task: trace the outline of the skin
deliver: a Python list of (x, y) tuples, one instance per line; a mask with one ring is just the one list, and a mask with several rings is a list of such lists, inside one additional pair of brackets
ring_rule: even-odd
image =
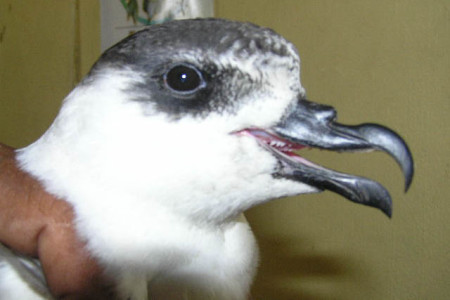
[(74, 213), (70, 204), (57, 198), (46, 192), (38, 181), (19, 169), (16, 162), (14, 149), (0, 143), (0, 241), (14, 250), (40, 259), (51, 292), (59, 299), (113, 299), (109, 282), (99, 266), (84, 248), (83, 242), (79, 240), (75, 231), (73, 222), (74, 218)]

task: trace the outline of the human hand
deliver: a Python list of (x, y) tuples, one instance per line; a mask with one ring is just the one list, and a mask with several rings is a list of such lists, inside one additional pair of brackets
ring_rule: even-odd
[(74, 226), (74, 213), (70, 204), (55, 197), (45, 191), (38, 181), (20, 169), (15, 159), (15, 152), (13, 148), (0, 144), (0, 242), (20, 253), (39, 259), (51, 293), (58, 299), (113, 299), (110, 281), (96, 262), (84, 248), (84, 243), (78, 238)]

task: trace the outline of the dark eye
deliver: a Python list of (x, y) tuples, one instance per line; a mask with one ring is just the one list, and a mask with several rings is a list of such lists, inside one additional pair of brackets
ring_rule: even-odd
[(193, 92), (204, 86), (204, 81), (202, 76), (199, 70), (192, 66), (186, 65), (178, 65), (173, 67), (164, 75), (164, 79), (167, 86), (173, 90), (177, 92), (186, 93)]

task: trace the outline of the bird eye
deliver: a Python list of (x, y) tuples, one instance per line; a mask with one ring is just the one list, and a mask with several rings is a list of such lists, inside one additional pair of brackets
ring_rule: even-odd
[(173, 90), (177, 92), (186, 93), (195, 92), (200, 88), (204, 86), (204, 81), (202, 75), (198, 69), (192, 66), (186, 65), (178, 65), (171, 68), (164, 76), (164, 80), (166, 85)]

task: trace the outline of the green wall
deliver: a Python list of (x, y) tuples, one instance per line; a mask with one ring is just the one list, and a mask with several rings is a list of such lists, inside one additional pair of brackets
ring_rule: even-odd
[(16, 147), (25, 146), (40, 136), (51, 123), (57, 112), (62, 100), (88, 70), (99, 54), (100, 45), (99, 32), (100, 28), (99, 5), (97, 1), (87, 0), (0, 0), (0, 141)]
[[(344, 123), (378, 122), (396, 130), (408, 141), (416, 161), (416, 176), (409, 192), (405, 195), (400, 171), (393, 161), (384, 154), (335, 154), (317, 151), (306, 151), (305, 156), (316, 162), (338, 170), (367, 176), (378, 180), (390, 190), (394, 200), (394, 215), (390, 221), (377, 210), (356, 205), (330, 192), (279, 200), (251, 210), (247, 215), (261, 245), (261, 266), (253, 291), (253, 299), (342, 299), (409, 299), (448, 299), (450, 295), (450, 236), (449, 205), (450, 143), (449, 135), (450, 91), (449, 82), (450, 68), (450, 2), (446, 0), (425, 1), (405, 0), (279, 0), (216, 0), (216, 16), (248, 21), (273, 28), (296, 44), (302, 57), (302, 81), (307, 90), (309, 99), (333, 105), (338, 109), (340, 121)], [(40, 136), (52, 121), (62, 100), (99, 54), (99, 16), (97, 0), (38, 0), (28, 1), (0, 0), (0, 141), (15, 146), (24, 146)]]

